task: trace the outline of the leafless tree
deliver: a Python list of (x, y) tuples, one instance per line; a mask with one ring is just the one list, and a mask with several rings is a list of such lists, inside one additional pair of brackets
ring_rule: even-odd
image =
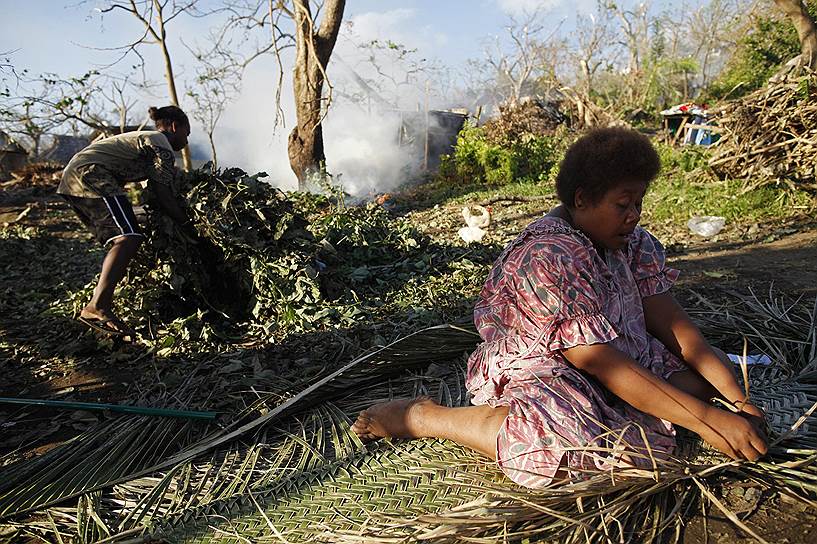
[(227, 106), (240, 93), (240, 83), (241, 75), (232, 64), (226, 64), (201, 54), (193, 52), (199, 63), (194, 84), (188, 86), (187, 94), (193, 101), (194, 107), (191, 113), (194, 119), (201, 123), (205, 130), (211, 149), (211, 158), (214, 168), (218, 168), (218, 158), (214, 135), (219, 122)]
[(426, 82), (434, 81), (433, 96), (441, 99), (440, 88), (447, 86), (446, 70), (435, 61), (426, 58), (419, 54), (418, 50), (387, 39), (361, 40), (355, 33), (351, 22), (346, 22), (339, 38), (347, 47), (342, 58), (335, 52), (333, 63), (341, 67), (334, 77), (335, 92), (344, 99), (370, 112), (373, 107), (383, 110), (396, 110), (409, 108), (414, 101), (424, 95)]
[(469, 61), (469, 70), (483, 79), (481, 84), (488, 89), (496, 102), (513, 102), (528, 94), (558, 86), (556, 79), (562, 51), (566, 48), (559, 34), (561, 25), (556, 26), (550, 33), (546, 35), (541, 10), (524, 14), (521, 18), (509, 17), (509, 24), (504, 27), (505, 34), (501, 36), (494, 36), (486, 43), (483, 58)]
[[(308, 0), (293, 0), (293, 7), (290, 14), (295, 23), (296, 48), (293, 75), (293, 87), (295, 100), (296, 122), (288, 138), (288, 153), (291, 166), (299, 181), (299, 187), (305, 188), (305, 182), (310, 175), (320, 172), (325, 162), (322, 128), (322, 122), (325, 115), (324, 106), (330, 103), (332, 89), (327, 77), (326, 70), (339, 33), (345, 7), (345, 0), (326, 0), (319, 10), (315, 10), (314, 17)], [(327, 83), (328, 91), (324, 98), (323, 83)], [(285, 10), (289, 9), (285, 2), (281, 2), (280, 7)], [(319, 11), (323, 11), (320, 22), (316, 21)]]
[(119, 78), (110, 78), (108, 86), (99, 86), (99, 93), (108, 103), (112, 105), (117, 115), (119, 131), (121, 133), (125, 132), (130, 122), (131, 116), (131, 112), (138, 102), (129, 89), (131, 86), (130, 75)]
[(417, 84), (417, 77), (423, 70), (423, 59), (414, 59), (415, 50), (390, 40), (371, 40), (365, 43), (355, 43), (353, 37), (347, 37), (357, 50), (354, 58), (335, 59), (344, 66), (364, 94), (363, 98), (373, 99), (385, 107), (396, 109), (400, 107), (401, 98), (404, 90), (414, 88)]
[(628, 56), (628, 61), (626, 69), (628, 74), (637, 74), (642, 68), (642, 64), (648, 53), (650, 41), (650, 12), (651, 4), (649, 0), (645, 0), (628, 9), (615, 2), (608, 1), (605, 6), (609, 14), (618, 19), (620, 23), (621, 43), (626, 49)]
[(230, 17), (219, 32), (222, 36), (214, 42), (213, 53), (224, 61), (244, 69), (256, 59), (266, 54), (274, 54), (277, 60), (279, 77), (275, 92), (275, 101), (277, 109), (276, 122), (283, 121), (283, 112), (280, 105), (284, 65), (280, 57), (283, 50), (294, 45), (295, 49), (293, 76), (296, 122), (288, 138), (288, 151), (291, 167), (298, 179), (300, 188), (305, 189), (308, 176), (321, 172), (325, 161), (322, 131), (322, 123), (331, 100), (333, 88), (327, 76), (327, 66), (339, 34), (346, 0), (327, 0), (317, 3), (306, 0), (227, 0), (226, 7)]
[(118, 126), (121, 132), (130, 121), (130, 113), (136, 102), (128, 77), (111, 73), (101, 74), (92, 70), (80, 76), (65, 78), (55, 74), (43, 74), (35, 78), (22, 77), (14, 94), (6, 97), (0, 112), (0, 119), (8, 132), (14, 133), (26, 140), (35, 156), (39, 153), (41, 139), (48, 134), (70, 127), (75, 131), (80, 127), (106, 133), (110, 133), (113, 126)]
[(585, 16), (577, 15), (576, 38), (576, 47), (572, 54), (574, 61), (578, 67), (578, 88), (588, 97), (593, 86), (593, 79), (599, 68), (610, 64), (610, 54), (612, 50), (613, 33), (610, 20), (606, 15), (603, 2), (598, 2), (596, 12)]
[[(206, 14), (197, 9), (198, 0), (108, 0), (105, 6), (99, 9), (104, 14), (120, 11), (126, 13), (135, 18), (144, 26), (144, 32), (137, 39), (125, 45), (113, 48), (122, 52), (122, 58), (131, 53), (136, 54), (143, 61), (139, 50), (141, 46), (151, 44), (155, 45), (160, 49), (164, 65), (164, 72), (170, 101), (173, 105), (180, 106), (180, 102), (178, 96), (173, 64), (168, 43), (167, 27), (175, 19), (183, 14), (195, 16), (202, 16)], [(192, 169), (189, 147), (185, 147), (182, 151), (182, 155), (185, 169)]]

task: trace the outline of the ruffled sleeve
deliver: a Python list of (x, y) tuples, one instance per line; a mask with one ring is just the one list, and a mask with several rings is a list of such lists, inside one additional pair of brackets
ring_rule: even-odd
[(641, 227), (636, 227), (629, 248), (630, 266), (642, 298), (663, 293), (669, 290), (677, 280), (680, 272), (666, 265), (666, 257), (664, 247), (653, 235)]
[(517, 303), (531, 334), (536, 334), (546, 351), (553, 352), (566, 349), (579, 345), (606, 343), (616, 338), (618, 334), (602, 310), (599, 294), (594, 288), (594, 284), (598, 285), (600, 278), (586, 247), (573, 236), (553, 236), (548, 242), (531, 249), (526, 258), (520, 260), (514, 274)]

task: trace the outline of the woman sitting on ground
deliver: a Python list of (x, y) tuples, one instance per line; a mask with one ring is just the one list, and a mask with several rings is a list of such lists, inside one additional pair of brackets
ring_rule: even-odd
[[(639, 225), (643, 195), (661, 167), (659, 159), (648, 138), (628, 129), (612, 128), (592, 131), (570, 146), (555, 184), (561, 205), (526, 228), (499, 256), (476, 304), (474, 319), (483, 341), (468, 361), (467, 383), (474, 407), (441, 407), (428, 398), (394, 400), (362, 411), (352, 428), (362, 439), (436, 437), (449, 439), (492, 457), (512, 480), (527, 487), (545, 487), (557, 476), (624, 465), (652, 467), (651, 456), (662, 458), (672, 453), (675, 445), (673, 423), (698, 433), (704, 440), (735, 459), (757, 460), (768, 448), (760, 427), (762, 411), (747, 402), (724, 353), (710, 346), (669, 291), (679, 272), (666, 266), (663, 246)], [(739, 414), (717, 407), (707, 402), (716, 395), (735, 405)]]

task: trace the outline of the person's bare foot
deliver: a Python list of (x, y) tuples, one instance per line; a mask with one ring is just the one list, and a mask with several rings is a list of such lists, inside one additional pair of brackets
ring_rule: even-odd
[(414, 399), (400, 399), (374, 405), (360, 413), (351, 429), (362, 441), (371, 441), (386, 437), (414, 439), (428, 436), (424, 419), (424, 413), (429, 408), (438, 405), (428, 397), (419, 397)]
[(134, 338), (135, 332), (117, 317), (113, 312), (96, 308), (89, 305), (82, 309), (80, 313), (80, 317), (87, 322), (98, 323), (101, 330), (105, 330), (109, 329), (113, 333), (120, 334), (124, 336)]

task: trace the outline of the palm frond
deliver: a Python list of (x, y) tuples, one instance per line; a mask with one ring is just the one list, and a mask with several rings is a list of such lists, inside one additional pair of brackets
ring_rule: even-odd
[(752, 399), (766, 410), (775, 440), (768, 457), (757, 463), (731, 461), (682, 430), (676, 458), (656, 462), (654, 471), (588, 472), (583, 479), (558, 483), (541, 490), (522, 489), (504, 478), (493, 463), (453, 443), (438, 440), (398, 441), (362, 448), (348, 426), (357, 411), (373, 403), (399, 396), (429, 394), (445, 405), (466, 405), (463, 353), (471, 350), (479, 339), (473, 331), (452, 327), (428, 329), (356, 360), (288, 398), (261, 416), (249, 411), (230, 426), (113, 485), (101, 486), (91, 502), (86, 497), (72, 513), (63, 507), (50, 509), (50, 519), (35, 522), (40, 534), (68, 534), (68, 524), (84, 519), (84, 534), (110, 542), (182, 541), (363, 542), (501, 542), (539, 539), (569, 542), (680, 541), (684, 520), (705, 505), (731, 519), (727, 504), (712, 500), (712, 489), (732, 480), (744, 480), (817, 508), (817, 427), (813, 424), (817, 393), (813, 388), (815, 309), (776, 301), (762, 302), (755, 297), (742, 301), (743, 306), (694, 313), (706, 332), (738, 345), (744, 336), (773, 357), (772, 368), (754, 368), (749, 375)]
[[(220, 446), (226, 446), (241, 437), (287, 415), (341, 395), (348, 395), (350, 387), (359, 388), (380, 381), (390, 373), (425, 365), (437, 358), (452, 358), (472, 349), (480, 339), (476, 333), (462, 328), (446, 325), (424, 329), (360, 357), (304, 388), (259, 417), (254, 408), (265, 406), (264, 399), (258, 401), (226, 428), (207, 433), (208, 428), (185, 421), (168, 420), (163, 418), (140, 418), (120, 417), (99, 426), (42, 456), (4, 466), (0, 471), (0, 519), (51, 505), (82, 494), (158, 472), (189, 461)], [(350, 371), (357, 366), (363, 368), (350, 378)]]

